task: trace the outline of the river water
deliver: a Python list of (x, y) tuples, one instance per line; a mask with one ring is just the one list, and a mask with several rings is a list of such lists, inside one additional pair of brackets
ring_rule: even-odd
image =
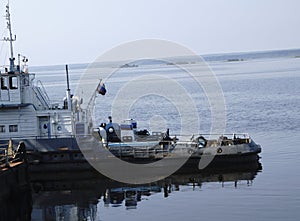
[[(210, 61), (209, 65), (219, 81), (224, 94), (226, 106), (226, 132), (248, 132), (256, 142), (262, 146), (260, 165), (252, 165), (247, 168), (234, 168), (212, 171), (208, 173), (199, 173), (174, 175), (156, 183), (135, 186), (114, 182), (100, 176), (83, 174), (78, 175), (78, 179), (70, 181), (57, 181), (45, 182), (39, 191), (33, 191), (32, 200), (31, 220), (232, 220), (297, 220), (300, 215), (300, 149), (299, 145), (300, 135), (300, 58), (292, 57), (264, 58), (230, 62), (222, 61)], [(53, 71), (37, 71), (37, 78), (42, 80), (51, 97), (62, 100), (64, 96), (64, 71)], [(140, 118), (142, 126), (149, 126), (145, 122), (151, 105), (147, 103), (137, 102), (131, 107), (140, 106), (131, 112), (134, 118)], [(83, 70), (70, 66), (71, 86), (76, 87)], [(203, 105), (197, 106), (198, 113), (211, 117), (204, 100)], [(110, 113), (110, 105), (102, 109), (100, 120), (104, 120)], [(108, 93), (107, 98), (103, 98), (103, 102), (109, 103), (109, 89), (117, 86), (116, 82), (107, 85)], [(165, 66), (149, 66), (151, 70), (162, 72), (167, 70)], [(161, 109), (155, 114), (165, 117), (163, 107), (152, 105), (152, 109)], [(202, 117), (201, 126), (202, 130), (211, 125)], [(140, 68), (132, 67), (125, 70), (129, 72)], [(171, 116), (167, 120), (177, 119)], [(178, 113), (174, 111), (174, 117)]]

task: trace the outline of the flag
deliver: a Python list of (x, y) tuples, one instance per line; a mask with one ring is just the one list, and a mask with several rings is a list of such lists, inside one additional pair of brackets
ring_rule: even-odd
[(102, 83), (102, 81), (98, 84), (97, 88), (97, 92), (102, 95), (105, 95), (106, 93), (106, 89), (104, 83)]

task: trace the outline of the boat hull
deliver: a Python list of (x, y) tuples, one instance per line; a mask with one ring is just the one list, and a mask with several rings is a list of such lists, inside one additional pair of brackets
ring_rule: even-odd
[[(204, 156), (191, 157), (176, 171), (179, 173), (187, 173), (195, 172), (212, 171), (219, 170), (224, 168), (229, 169), (245, 168), (249, 165), (257, 164), (259, 161), (259, 157), (255, 152), (250, 154), (224, 155), (218, 156), (217, 154), (212, 160), (206, 167), (199, 169), (199, 163)], [(69, 172), (86, 172), (95, 170), (93, 166), (83, 157), (82, 159), (63, 160), (63, 159), (58, 160), (36, 161), (32, 161), (29, 165), (29, 171), (32, 180), (36, 179), (33, 177), (39, 177), (41, 173), (47, 173), (47, 176), (51, 176), (56, 177), (58, 172), (67, 176), (69, 176)], [(156, 162), (158, 162), (162, 159), (152, 158), (141, 158), (123, 157), (122, 160), (130, 163), (137, 164), (150, 164)], [(159, 163), (155, 165), (154, 169), (170, 167), (176, 165), (178, 158), (174, 158), (170, 157)], [(64, 153), (59, 153), (67, 156), (61, 158), (67, 158), (75, 154), (81, 154), (80, 151), (74, 151), (71, 153), (68, 151)], [(98, 161), (109, 163), (111, 161), (107, 158), (97, 159)], [(48, 157), (52, 154), (53, 155), (58, 154), (49, 152), (43, 157)]]

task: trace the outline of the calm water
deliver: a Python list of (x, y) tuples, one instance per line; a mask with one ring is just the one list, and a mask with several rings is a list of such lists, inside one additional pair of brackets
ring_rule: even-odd
[[(261, 157), (262, 170), (254, 166), (247, 168), (233, 168), (223, 171), (215, 171), (205, 174), (186, 174), (176, 175), (159, 182), (135, 187), (128, 185), (116, 183), (100, 177), (79, 174), (77, 181), (53, 181), (34, 184), (35, 192), (32, 196), (32, 203), (31, 220), (232, 220), (297, 220), (300, 215), (300, 145), (300, 58), (280, 58), (249, 60), (233, 62), (211, 62), (210, 65), (219, 80), (225, 96), (227, 113), (227, 119), (226, 132), (248, 132), (254, 140), (262, 146), (263, 150)], [(50, 96), (60, 100), (64, 97), (64, 71), (58, 71), (53, 74), (45, 72), (40, 72), (38, 78), (44, 81)], [(71, 70), (71, 83), (74, 88), (82, 70), (78, 69)], [(132, 112), (135, 118), (142, 117), (141, 122), (147, 118), (140, 109)], [(199, 113), (208, 115), (204, 101), (202, 109), (198, 107)], [(109, 107), (103, 110), (103, 120), (109, 113)], [(162, 67), (150, 67), (160, 72), (167, 71)], [(204, 119), (202, 123), (204, 128), (210, 124)], [(148, 104), (144, 103), (146, 109)]]

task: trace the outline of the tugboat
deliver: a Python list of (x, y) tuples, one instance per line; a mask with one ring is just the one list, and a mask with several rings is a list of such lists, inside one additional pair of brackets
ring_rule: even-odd
[(18, 63), (16, 66), (13, 48), (13, 43), (16, 39), (12, 34), (9, 5), (6, 5), (6, 17), (9, 36), (2, 40), (10, 42), (10, 50), (9, 67), (5, 67), (0, 73), (0, 144), (6, 144), (11, 138), (16, 146), (22, 140), (25, 144), (30, 162), (40, 163), (41, 162), (84, 161), (84, 158), (79, 149), (75, 137), (75, 131), (84, 133), (86, 129), (82, 121), (82, 114), (80, 106), (81, 102), (79, 98), (75, 96), (71, 96), (68, 79), (68, 69), (66, 65), (67, 81), (66, 99), (60, 104), (51, 102), (41, 81), (35, 81), (35, 74), (29, 73), (27, 64), (28, 60), (25, 56), (18, 55)]
[[(110, 117), (108, 123), (103, 123), (98, 127), (93, 127), (89, 104), (87, 109), (80, 108), (83, 100), (76, 96), (71, 96), (68, 75), (68, 66), (66, 66), (67, 86), (65, 100), (60, 104), (51, 102), (41, 81), (35, 81), (35, 74), (28, 72), (27, 58), (23, 57), (21, 65), (21, 55), (18, 55), (18, 62), (16, 66), (13, 50), (13, 43), (16, 39), (12, 36), (9, 5), (6, 5), (6, 16), (9, 37), (2, 39), (10, 43), (10, 51), (9, 66), (0, 72), (0, 144), (6, 144), (11, 138), (17, 144), (21, 141), (25, 143), (29, 163), (39, 165), (37, 168), (42, 172), (45, 168), (40, 165), (51, 164), (54, 170), (62, 170), (62, 164), (68, 163), (69, 167), (63, 167), (65, 170), (86, 169), (81, 163), (91, 168), (79, 148), (83, 143), (85, 150), (89, 148), (93, 151), (101, 149), (107, 149), (116, 156), (131, 162), (145, 163), (154, 160), (158, 160), (170, 155), (190, 157), (191, 161), (217, 155), (219, 159), (231, 159), (236, 156), (240, 161), (250, 157), (250, 160), (257, 160), (257, 155), (262, 149), (247, 135), (240, 135), (234, 134), (232, 138), (223, 135), (216, 139), (207, 140), (203, 135), (191, 135), (187, 140), (177, 136), (170, 137), (168, 129), (166, 133), (156, 132), (150, 133), (146, 130), (138, 131), (136, 121), (132, 119), (127, 120), (120, 124), (114, 123)], [(105, 94), (105, 89), (100, 82), (88, 103), (92, 105), (98, 93)]]

